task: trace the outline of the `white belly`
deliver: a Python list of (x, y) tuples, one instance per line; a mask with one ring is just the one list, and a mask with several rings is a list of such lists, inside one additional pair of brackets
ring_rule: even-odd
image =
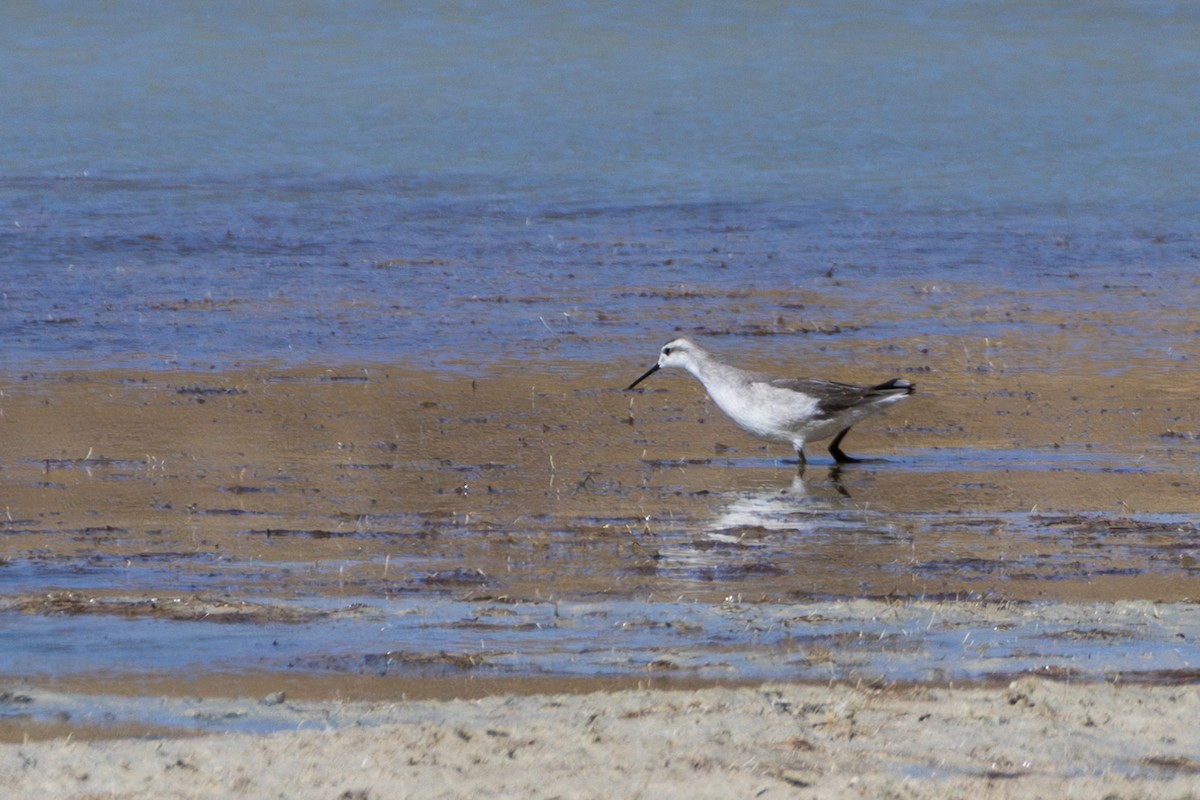
[(709, 393), (718, 407), (743, 429), (755, 435), (769, 440), (790, 443), (801, 442), (814, 436), (814, 428), (819, 428), (823, 424), (816, 419), (818, 404), (816, 399), (791, 391), (774, 387), (764, 383), (755, 383), (742, 387), (740, 391), (719, 391)]

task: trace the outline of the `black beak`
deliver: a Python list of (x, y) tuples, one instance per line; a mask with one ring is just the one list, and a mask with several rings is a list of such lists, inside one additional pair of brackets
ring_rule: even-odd
[(644, 380), (659, 370), (660, 367), (657, 363), (653, 366), (640, 377), (630, 384), (626, 389), (626, 391), (631, 390)]

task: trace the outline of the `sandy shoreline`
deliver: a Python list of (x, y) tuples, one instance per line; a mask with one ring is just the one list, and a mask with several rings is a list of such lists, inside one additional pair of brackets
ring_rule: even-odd
[[(961, 647), (944, 655), (947, 663), (975, 660), (1005, 672), (1022, 663), (984, 636), (1033, 623), (1044, 630), (1041, 674), (963, 685), (944, 679), (916, 683), (876, 680), (687, 687), (688, 678), (646, 673), (642, 681), (602, 679), (548, 680), (389, 681), (332, 675), (239, 677), (130, 682), (105, 692), (103, 677), (37, 686), (4, 685), (0, 707), (0, 792), (6, 798), (263, 798), (678, 797), (1187, 798), (1200, 796), (1200, 688), (1192, 656), (1200, 622), (1191, 603), (1054, 604), (916, 603), (897, 606), (859, 600), (791, 611), (884, 621), (901, 646), (886, 657), (896, 670), (903, 659), (926, 657), (909, 649), (906, 625), (939, 626)], [(861, 657), (847, 641), (835, 651), (814, 647), (782, 655), (856, 664)], [(1127, 672), (1087, 673), (1093, 651), (1100, 666), (1121, 662), (1111, 650), (1145, 648)], [(1057, 646), (1077, 654), (1055, 664), (1049, 655)], [(422, 692), (467, 699), (419, 699)], [(762, 625), (772, 610), (754, 608)]]
[(425, 701), (388, 704), (280, 703), (278, 714), (292, 718), (296, 730), (265, 735), (233, 734), (188, 738), (105, 741), (55, 741), (0, 746), (0, 785), (6, 798), (119, 798), (286, 797), (300, 800), (337, 798), (598, 797), (791, 797), (1196, 798), (1200, 781), (1200, 691), (1195, 687), (1080, 685), (1030, 678), (993, 688), (866, 688), (772, 684), (748, 688), (491, 697), (470, 701)]

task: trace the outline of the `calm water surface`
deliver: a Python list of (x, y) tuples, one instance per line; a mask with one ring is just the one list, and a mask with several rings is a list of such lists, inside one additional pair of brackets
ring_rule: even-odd
[[(818, 290), (861, 326), (887, 298), (869, 293), (880, 277), (969, 282), (994, 291), (1030, 281), (1050, 292), (1085, 281), (1191, 291), (1200, 156), (1191, 121), (1200, 116), (1199, 10), (1186, 5), (1103, 3), (1049, 10), (1027, 4), (757, 4), (710, 8), (662, 2), (643, 7), (434, 4), (167, 5), (132, 2), (98, 7), (18, 3), (0, 19), (1, 128), (6, 145), (0, 161), (0, 369), (17, 372), (93, 365), (222, 367), (251, 361), (318, 362), (372, 361), (475, 368), (507, 359), (572, 358), (593, 362), (664, 337), (662, 290)], [(693, 326), (704, 299), (665, 306), (667, 320)], [(974, 335), (968, 326), (937, 330), (930, 334)], [(778, 314), (774, 307), (746, 309), (750, 317)], [(845, 283), (821, 282), (833, 267)]]

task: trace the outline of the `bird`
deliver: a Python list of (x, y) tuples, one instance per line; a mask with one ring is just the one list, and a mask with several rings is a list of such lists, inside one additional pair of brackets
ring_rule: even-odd
[(699, 380), (717, 406), (740, 427), (759, 438), (791, 444), (799, 457), (798, 472), (803, 473), (806, 463), (804, 444), (833, 437), (827, 449), (838, 465), (863, 461), (845, 453), (839, 445), (853, 425), (887, 408), (912, 394), (916, 388), (910, 381), (897, 378), (872, 386), (864, 386), (812, 378), (777, 378), (763, 373), (745, 370), (725, 363), (688, 338), (677, 338), (664, 345), (655, 364), (625, 389), (629, 392), (660, 369), (677, 368), (686, 370)]

